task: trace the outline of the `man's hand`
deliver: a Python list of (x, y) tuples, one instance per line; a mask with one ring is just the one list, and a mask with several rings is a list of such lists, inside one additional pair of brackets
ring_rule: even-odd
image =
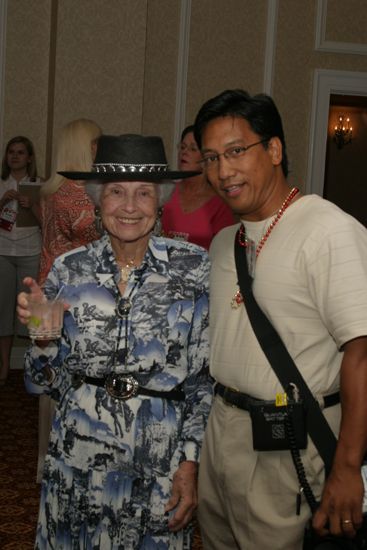
[(342, 414), (340, 429), (336, 451), (331, 472), (325, 485), (319, 510), (315, 514), (312, 525), (318, 534), (323, 535), (328, 533), (353, 537), (362, 523), (362, 507), (364, 488), (361, 473), (361, 465), (367, 449), (367, 398), (367, 336), (348, 341), (344, 346), (344, 353), (341, 366), (340, 377), (341, 410)]
[(168, 523), (169, 529), (174, 532), (181, 530), (189, 523), (197, 506), (197, 479), (198, 463), (190, 461), (183, 461), (173, 476), (172, 492), (171, 496), (165, 508), (165, 513), (175, 510)]
[(40, 287), (34, 279), (30, 277), (25, 277), (22, 283), (29, 288), (29, 293), (25, 292), (19, 293), (17, 300), (17, 312), (20, 323), (27, 325), (31, 316), (28, 303), (28, 298), (29, 294), (36, 296), (42, 297), (43, 295), (42, 289)]
[(313, 526), (316, 532), (322, 536), (329, 533), (340, 536), (354, 537), (358, 528), (362, 525), (362, 503), (364, 488), (360, 468), (334, 468), (327, 481), (324, 489), (321, 504), (313, 519)]

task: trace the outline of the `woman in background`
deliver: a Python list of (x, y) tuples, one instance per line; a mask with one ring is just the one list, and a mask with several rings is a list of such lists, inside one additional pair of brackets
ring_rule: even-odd
[[(40, 183), (40, 178), (37, 178), (37, 169), (34, 148), (32, 142), (24, 136), (16, 136), (7, 143), (2, 163), (2, 169), (0, 191), (0, 307), (1, 314), (0, 329), (0, 354), (1, 358), (0, 375), (0, 384), (4, 385), (9, 372), (11, 351), (13, 343), (14, 334), (21, 336), (28, 336), (27, 330), (21, 325), (15, 326), (15, 311), (16, 297), (22, 288), (22, 281), (26, 274), (32, 273), (35, 278), (38, 272), (41, 246), (41, 235), (39, 226), (35, 217), (31, 215), (32, 200), (29, 196), (19, 191), (19, 183), (32, 181), (36, 185)], [(28, 219), (26, 226), (21, 226), (19, 215), (22, 211), (27, 213)]]
[[(86, 119), (77, 119), (64, 126), (61, 131), (57, 147), (55, 167), (52, 177), (42, 186), (41, 199), (42, 249), (41, 253), (40, 270), (38, 278), (39, 284), (43, 284), (56, 257), (68, 251), (88, 243), (99, 238), (100, 234), (95, 225), (94, 205), (85, 190), (83, 182), (70, 180), (58, 174), (59, 170), (78, 171), (89, 171), (95, 156), (97, 141), (102, 132), (100, 128), (94, 121)], [(37, 472), (37, 481), (41, 482), (45, 456), (47, 450), (55, 402), (47, 395), (41, 395), (39, 405), (39, 450)]]
[[(235, 222), (232, 212), (224, 202), (216, 194), (212, 189), (202, 173), (178, 184), (170, 200), (164, 207), (162, 219), (163, 232), (166, 236), (195, 243), (209, 250), (212, 238), (223, 228)], [(201, 155), (193, 134), (193, 126), (188, 126), (183, 130), (179, 147), (178, 164), (180, 170), (201, 170), (199, 163)]]
[(42, 186), (41, 195), (41, 209), (42, 231), (43, 237), (39, 278), (39, 283), (42, 284), (46, 278), (53, 262), (56, 257), (74, 248), (84, 245), (100, 236), (94, 224), (94, 207), (86, 192), (82, 182), (69, 180), (58, 174), (57, 171), (85, 171), (90, 169), (95, 155), (97, 141), (102, 132), (100, 128), (94, 121), (86, 119), (79, 119), (71, 122), (62, 128), (57, 148), (55, 168), (52, 177)]

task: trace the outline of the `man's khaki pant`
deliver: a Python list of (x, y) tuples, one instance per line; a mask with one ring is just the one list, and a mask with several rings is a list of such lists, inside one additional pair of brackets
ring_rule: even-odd
[[(304, 528), (310, 516), (310, 510), (303, 496), (299, 516), (296, 512), (296, 502), (299, 486), (294, 466), (289, 451), (269, 452), (258, 452), (253, 450), (251, 422), (248, 412), (226, 405), (218, 395), (214, 401), (208, 424), (201, 456), (199, 475), (199, 505), (198, 514), (203, 543), (205, 550), (301, 550)], [(309, 438), (307, 450), (300, 452), (307, 477), (317, 499), (320, 498), (324, 482), (324, 474), (323, 463)], [(325, 410), (325, 416), (336, 434), (340, 420), (340, 405)]]

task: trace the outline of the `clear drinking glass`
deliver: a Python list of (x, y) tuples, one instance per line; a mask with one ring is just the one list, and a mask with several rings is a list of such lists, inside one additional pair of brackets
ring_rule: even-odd
[(29, 308), (31, 315), (27, 327), (28, 327), (30, 338), (33, 340), (49, 340), (59, 338), (61, 337), (61, 331), (63, 323), (64, 305), (63, 301), (59, 299), (54, 299), (48, 300), (44, 295), (40, 296), (36, 296), (29, 294), (28, 299)]

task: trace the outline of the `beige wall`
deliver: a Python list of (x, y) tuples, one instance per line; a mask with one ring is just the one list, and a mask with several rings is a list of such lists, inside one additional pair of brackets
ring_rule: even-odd
[(55, 129), (66, 121), (81, 116), (93, 117), (110, 132), (129, 131), (140, 131), (142, 123), (142, 108), (145, 62), (146, 32), (146, 0), (61, 0), (59, 4), (57, 27), (57, 42), (55, 64), (56, 69), (54, 114)]
[(178, 47), (180, 4), (179, 0), (159, 0), (157, 1), (148, 1), (148, 8), (144, 86), (143, 118), (141, 132), (147, 135), (158, 134), (163, 137), (166, 146), (167, 158), (171, 159), (171, 145), (174, 126)]
[(263, 73), (266, 32), (267, 0), (250, 1), (238, 0), (193, 0), (192, 5), (188, 81), (187, 123), (191, 123), (203, 102), (225, 89), (232, 88), (244, 88), (255, 94), (262, 90)]
[(28, 1), (24, 0), (16, 0), (7, 4), (6, 39), (6, 52), (4, 82), (4, 96), (3, 115), (4, 119), (3, 138), (4, 143), (16, 135), (24, 135), (30, 138), (35, 144), (38, 160), (39, 174), (44, 175), (44, 168), (47, 128), (48, 80), (49, 64), (51, 3), (47, 0)]
[(364, 10), (360, 0), (350, 0), (346, 1), (338, 0), (329, 0), (330, 9), (328, 9), (328, 15), (326, 25), (326, 39), (341, 42), (354, 42), (361, 43), (366, 42), (367, 24), (367, 6), (364, 4)]
[[(164, 138), (169, 159), (171, 155), (176, 111), (176, 88), (181, 0), (43, 0), (7, 0), (7, 22), (3, 141), (22, 132), (35, 141), (41, 173), (45, 173), (58, 129), (71, 119), (83, 116), (95, 119), (107, 133), (140, 132), (161, 134)], [(192, 0), (185, 113), (186, 123), (191, 122), (203, 101), (226, 88), (243, 87), (254, 93), (263, 91), (268, 4), (276, 0)], [(272, 94), (283, 116), (291, 168), (291, 181), (304, 188), (307, 171), (313, 77), (316, 68), (367, 72), (367, 55), (315, 51), (316, 0), (279, 0), (276, 41), (274, 51), (273, 87)], [(366, 0), (350, 0), (347, 5), (341, 0), (328, 0), (326, 40), (367, 43), (366, 26)]]

